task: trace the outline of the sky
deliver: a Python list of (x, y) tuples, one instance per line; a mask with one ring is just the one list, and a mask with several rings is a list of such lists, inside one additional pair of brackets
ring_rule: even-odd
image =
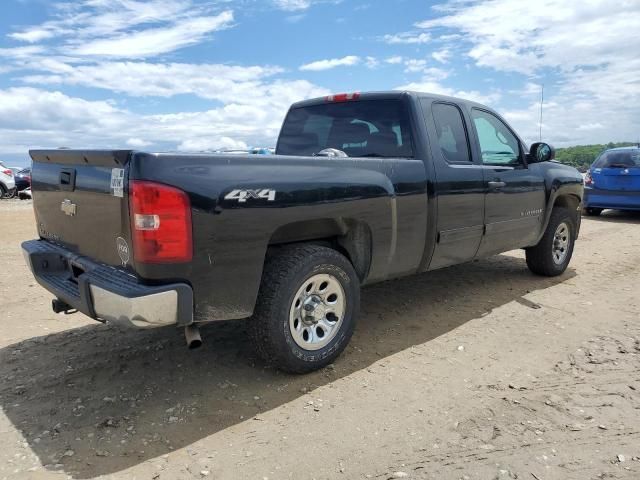
[[(378, 90), (412, 90), (452, 95), (479, 101), (499, 111), (527, 142), (538, 141), (540, 125), (543, 139), (557, 146), (639, 140), (640, 128), (640, 0), (536, 0), (446, 0), (433, 2), (414, 0), (3, 0), (0, 5), (0, 158), (8, 164), (26, 164), (29, 148), (119, 148), (155, 151), (201, 151), (258, 146), (274, 146), (282, 120), (291, 102), (333, 93)], [(545, 98), (542, 125), (538, 123), (542, 84)]]

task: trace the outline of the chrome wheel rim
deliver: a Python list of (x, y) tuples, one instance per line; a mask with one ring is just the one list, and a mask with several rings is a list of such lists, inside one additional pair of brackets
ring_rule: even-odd
[(316, 274), (305, 280), (294, 296), (290, 309), (289, 322), (290, 331), (293, 339), (298, 346), (306, 350), (318, 350), (326, 346), (337, 334), (341, 327), (346, 309), (346, 299), (344, 290), (337, 278), (329, 274)]
[(554, 235), (552, 251), (553, 260), (556, 265), (562, 264), (565, 260), (568, 254), (571, 239), (569, 226), (564, 222), (558, 226)]

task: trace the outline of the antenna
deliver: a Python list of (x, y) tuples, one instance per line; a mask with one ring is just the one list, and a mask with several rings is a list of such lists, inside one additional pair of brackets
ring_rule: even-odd
[(542, 124), (543, 112), (544, 92), (544, 84), (541, 84), (541, 95), (540, 106), (539, 127), (539, 140), (541, 143), (542, 139)]

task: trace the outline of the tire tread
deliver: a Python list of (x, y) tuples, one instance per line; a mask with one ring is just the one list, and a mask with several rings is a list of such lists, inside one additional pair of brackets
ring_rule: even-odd
[[(258, 356), (266, 362), (274, 365), (279, 369), (293, 373), (303, 373), (320, 368), (329, 363), (338, 356), (342, 349), (311, 365), (303, 365), (298, 361), (292, 361), (291, 357), (281, 350), (278, 341), (280, 322), (278, 318), (274, 318), (277, 314), (276, 309), (287, 295), (292, 278), (300, 264), (311, 263), (316, 258), (319, 264), (331, 263), (332, 258), (339, 265), (351, 268), (353, 272), (352, 278), (357, 278), (349, 261), (338, 252), (330, 248), (316, 245), (293, 245), (282, 247), (267, 253), (259, 292), (253, 316), (249, 321), (248, 335)], [(359, 301), (359, 297), (355, 301)]]
[[(534, 273), (539, 275), (551, 277), (560, 275), (564, 272), (571, 258), (575, 242), (575, 222), (572, 218), (569, 209), (562, 207), (555, 207), (552, 212), (546, 229), (544, 234), (536, 246), (526, 249), (526, 262), (529, 269)], [(564, 220), (568, 220), (570, 224), (572, 238), (569, 255), (567, 257), (566, 263), (561, 269), (554, 263), (551, 254), (552, 237), (555, 235), (556, 228)]]

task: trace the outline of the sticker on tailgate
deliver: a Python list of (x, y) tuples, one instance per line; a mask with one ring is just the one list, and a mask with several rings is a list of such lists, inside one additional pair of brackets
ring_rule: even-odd
[(124, 195), (124, 169), (113, 168), (111, 172), (111, 180), (110, 185), (111, 191), (113, 196), (122, 198)]

